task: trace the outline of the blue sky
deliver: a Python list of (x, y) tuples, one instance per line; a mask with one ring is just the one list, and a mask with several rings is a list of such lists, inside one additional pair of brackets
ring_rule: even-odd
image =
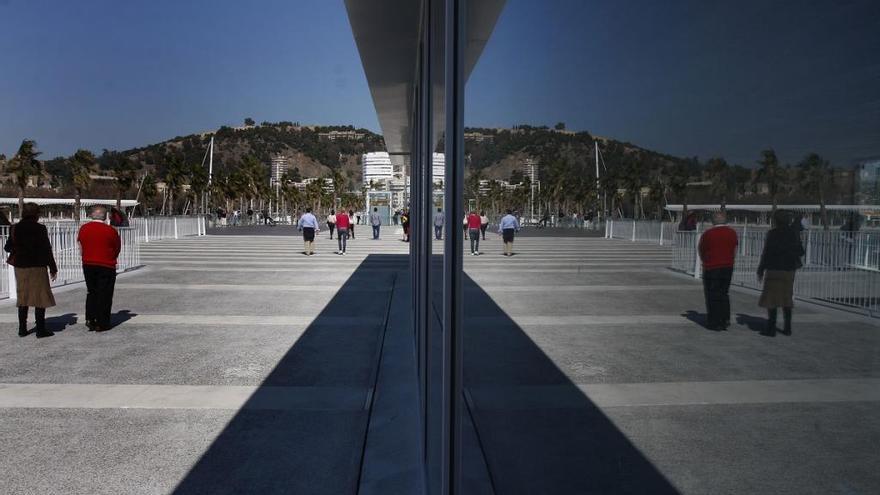
[[(775, 147), (784, 160), (794, 161), (813, 149), (843, 164), (859, 156), (880, 155), (880, 2), (871, 0), (702, 2), (687, 0), (651, 1), (509, 0), (495, 32), (468, 84), (466, 124), (505, 127), (518, 123), (549, 124), (564, 120), (568, 126), (682, 156), (722, 156), (750, 166), (764, 147)], [(297, 120), (304, 123), (349, 124), (379, 130), (372, 103), (341, 0), (204, 1), (0, 0), (0, 153), (12, 154), (23, 137), (35, 138), (48, 156), (71, 153), (78, 147), (123, 149), (240, 121), (249, 115), (259, 121)]]

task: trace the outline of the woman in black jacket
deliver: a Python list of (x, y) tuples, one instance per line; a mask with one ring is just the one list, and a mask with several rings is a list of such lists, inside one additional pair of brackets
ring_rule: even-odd
[(774, 227), (767, 233), (763, 250), (757, 272), (758, 279), (763, 282), (763, 288), (759, 301), (761, 307), (767, 308), (768, 314), (768, 324), (762, 334), (770, 336), (775, 335), (777, 316), (779, 306), (783, 309), (784, 326), (781, 332), (785, 335), (791, 335), (791, 325), (793, 301), (793, 287), (796, 270), (802, 266), (801, 259), (804, 253), (799, 234), (792, 226), (787, 214), (778, 210), (774, 215)]
[(29, 307), (35, 307), (36, 335), (40, 339), (54, 334), (45, 327), (45, 309), (56, 305), (50, 286), (50, 275), (52, 280), (56, 279), (58, 270), (53, 254), (46, 227), (38, 222), (40, 212), (39, 206), (34, 203), (26, 203), (23, 208), (21, 221), (11, 228), (10, 238), (5, 249), (10, 252), (9, 264), (13, 266), (15, 271), (19, 327), (19, 336), (23, 337), (28, 335), (27, 322)]

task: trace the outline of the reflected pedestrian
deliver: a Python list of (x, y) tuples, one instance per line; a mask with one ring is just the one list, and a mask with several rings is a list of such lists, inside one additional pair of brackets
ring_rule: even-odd
[(37, 339), (55, 335), (45, 327), (45, 309), (56, 305), (50, 286), (50, 277), (53, 282), (57, 277), (58, 270), (46, 227), (38, 222), (40, 210), (36, 203), (26, 203), (23, 208), (21, 221), (11, 227), (10, 234), (4, 249), (10, 253), (7, 262), (14, 267), (19, 327), (18, 336), (23, 337), (28, 335), (27, 322), (29, 307), (34, 307), (36, 327), (35, 332)]
[(326, 219), (326, 221), (330, 235), (330, 239), (332, 240), (335, 226), (337, 221), (335, 213), (332, 209)]
[(504, 244), (504, 256), (513, 256), (513, 245), (515, 233), (520, 230), (520, 225), (513, 213), (512, 209), (507, 209), (506, 212), (499, 223), (499, 228), (498, 232), (502, 235), (502, 239)]
[(370, 215), (370, 223), (372, 227), (373, 231), (373, 239), (378, 241), (380, 234), (380, 229), (382, 224), (381, 217), (378, 212), (378, 208), (374, 207), (373, 211)]
[(777, 330), (777, 322), (778, 308), (782, 307), (784, 321), (781, 333), (785, 335), (791, 335), (791, 326), (793, 303), (793, 287), (796, 270), (802, 266), (801, 259), (804, 253), (799, 234), (792, 226), (790, 220), (785, 212), (777, 210), (774, 216), (774, 227), (766, 234), (764, 246), (757, 272), (759, 282), (763, 282), (763, 287), (759, 302), (760, 306), (767, 309), (768, 315), (767, 327), (760, 333), (767, 336), (774, 336)]
[(486, 232), (488, 228), (489, 224), (489, 220), (486, 215), (485, 211), (480, 211), (480, 223), (481, 221), (480, 230), (482, 235), (482, 239), (486, 241)]
[(437, 210), (433, 218), (434, 234), (436, 240), (442, 240), (443, 229), (445, 222), (445, 214), (443, 213), (441, 208), (437, 208)]
[(402, 225), (404, 237), (404, 242), (410, 242), (410, 224), (409, 211), (405, 208), (400, 215), (400, 220)]
[(480, 254), (479, 248), (481, 221), (480, 215), (477, 214), (476, 211), (471, 211), (469, 215), (466, 218), (469, 240), (470, 238), (470, 245), (471, 255), (475, 256)]
[(90, 209), (90, 221), (81, 226), (77, 238), (81, 248), (83, 271), (87, 290), (86, 301), (86, 325), (90, 330), (98, 332), (109, 330), (111, 326), (111, 315), (113, 295), (115, 287), (117, 261), (121, 248), (121, 241), (117, 230), (105, 223), (107, 219), (107, 208), (97, 205)]
[(707, 311), (706, 327), (713, 330), (727, 330), (730, 324), (730, 312), (729, 289), (733, 273), (738, 240), (736, 232), (727, 225), (727, 215), (720, 211), (714, 213), (712, 219), (713, 226), (700, 236), (698, 248), (699, 255), (702, 262), (704, 294)]
[(337, 255), (344, 255), (346, 251), (346, 246), (349, 233), (351, 219), (350, 218), (343, 209), (340, 209), (336, 216), (337, 239), (338, 243), (338, 248)]
[(300, 218), (297, 224), (299, 230), (302, 232), (304, 244), (304, 249), (303, 254), (309, 256), (314, 255), (314, 244), (315, 236), (319, 231), (318, 221), (311, 211), (311, 208), (306, 208), (305, 213)]

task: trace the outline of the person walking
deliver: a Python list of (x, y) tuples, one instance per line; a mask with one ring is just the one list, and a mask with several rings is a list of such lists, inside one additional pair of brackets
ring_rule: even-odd
[(480, 222), (481, 220), (480, 230), (482, 235), (482, 239), (486, 241), (486, 232), (488, 228), (489, 224), (489, 219), (486, 215), (485, 211), (480, 211)]
[(305, 213), (300, 218), (297, 224), (299, 230), (302, 232), (304, 244), (304, 249), (303, 254), (309, 256), (314, 255), (314, 242), (315, 236), (319, 231), (318, 222), (316, 218), (312, 213), (312, 208), (306, 208)]
[(349, 223), (348, 232), (349, 236), (352, 240), (355, 238), (354, 233), (354, 226), (355, 216), (354, 211), (350, 209), (348, 212)]
[(799, 234), (792, 226), (787, 214), (778, 209), (774, 215), (774, 226), (766, 235), (763, 250), (758, 267), (757, 274), (758, 280), (763, 283), (762, 293), (759, 299), (759, 306), (767, 309), (768, 315), (768, 321), (766, 327), (761, 333), (767, 336), (774, 336), (777, 330), (777, 322), (778, 308), (782, 308), (784, 321), (781, 333), (785, 335), (791, 335), (792, 331), (791, 325), (793, 304), (793, 287), (796, 270), (802, 266), (801, 259), (804, 253)]
[(443, 229), (445, 222), (445, 215), (440, 208), (436, 208), (438, 209), (434, 215), (433, 220), (434, 232), (436, 240), (442, 240)]
[(333, 240), (333, 234), (335, 226), (337, 221), (335, 213), (332, 209), (326, 219), (326, 221), (330, 235), (330, 239)]
[(470, 245), (471, 255), (475, 256), (480, 254), (479, 249), (481, 218), (475, 211), (471, 211), (466, 218), (468, 231), (468, 235), (470, 240)]
[(18, 336), (23, 337), (28, 336), (27, 321), (29, 307), (34, 307), (35, 321), (35, 333), (37, 338), (49, 337), (55, 334), (45, 327), (45, 308), (54, 307), (56, 303), (50, 287), (50, 280), (56, 280), (58, 271), (46, 227), (38, 222), (40, 210), (36, 203), (26, 203), (23, 208), (21, 221), (10, 228), (10, 235), (4, 247), (6, 251), (10, 253), (7, 262), (14, 267), (19, 325)]
[(502, 239), (504, 244), (504, 256), (513, 256), (513, 245), (515, 233), (520, 230), (520, 225), (513, 213), (512, 209), (507, 209), (505, 214), (499, 223), (499, 228), (498, 233), (502, 235)]
[(727, 330), (730, 324), (730, 312), (729, 289), (732, 277), (738, 240), (736, 232), (727, 225), (727, 218), (724, 212), (719, 211), (714, 213), (712, 218), (713, 226), (701, 235), (697, 249), (702, 263), (704, 295), (707, 312), (706, 327), (713, 330)]
[(373, 211), (370, 215), (369, 219), (373, 230), (373, 239), (377, 240), (379, 239), (381, 224), (382, 226), (381, 217), (378, 212), (378, 208), (374, 207)]
[(346, 246), (349, 233), (351, 219), (343, 209), (340, 209), (336, 216), (337, 224), (336, 222), (337, 234), (338, 248), (337, 255), (344, 255), (346, 251)]
[(121, 239), (116, 229), (106, 224), (107, 210), (105, 206), (95, 205), (90, 210), (90, 221), (80, 227), (77, 239), (81, 247), (83, 272), (87, 289), (86, 302), (86, 325), (90, 331), (102, 332), (111, 329), (111, 310), (116, 278), (117, 259), (121, 250)]

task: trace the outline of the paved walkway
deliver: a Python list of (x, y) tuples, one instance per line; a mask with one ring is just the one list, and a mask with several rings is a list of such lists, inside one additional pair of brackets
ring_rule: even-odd
[[(501, 243), (491, 234), (480, 257), (466, 256), (466, 396), (472, 428), (467, 457), (485, 469), (486, 483), (470, 483), (473, 493), (570, 493), (876, 493), (880, 488), (880, 454), (880, 326), (860, 317), (805, 304), (797, 306), (794, 336), (766, 338), (756, 332), (762, 320), (753, 292), (733, 293), (734, 326), (727, 332), (711, 332), (700, 325), (703, 308), (700, 282), (666, 271), (670, 253), (663, 248), (600, 239), (535, 237), (518, 239), (514, 258), (500, 257)], [(12, 304), (0, 302), (0, 482), (7, 493), (232, 493), (237, 488), (262, 493), (354, 493), (363, 472), (378, 494), (385, 474), (361, 466), (363, 450), (371, 451), (370, 414), (395, 415), (395, 408), (377, 404), (376, 397), (390, 397), (377, 358), (390, 329), (408, 308), (406, 245), (387, 233), (381, 242), (362, 237), (350, 243), (348, 257), (328, 254), (334, 245), (321, 234), (316, 257), (303, 257), (299, 239), (287, 237), (212, 236), (151, 243), (143, 248), (146, 268), (119, 278), (115, 304), (117, 327), (104, 334), (89, 333), (79, 321), (84, 295), (80, 285), (56, 293), (59, 305), (48, 312), (57, 336), (47, 339), (17, 338)]]

